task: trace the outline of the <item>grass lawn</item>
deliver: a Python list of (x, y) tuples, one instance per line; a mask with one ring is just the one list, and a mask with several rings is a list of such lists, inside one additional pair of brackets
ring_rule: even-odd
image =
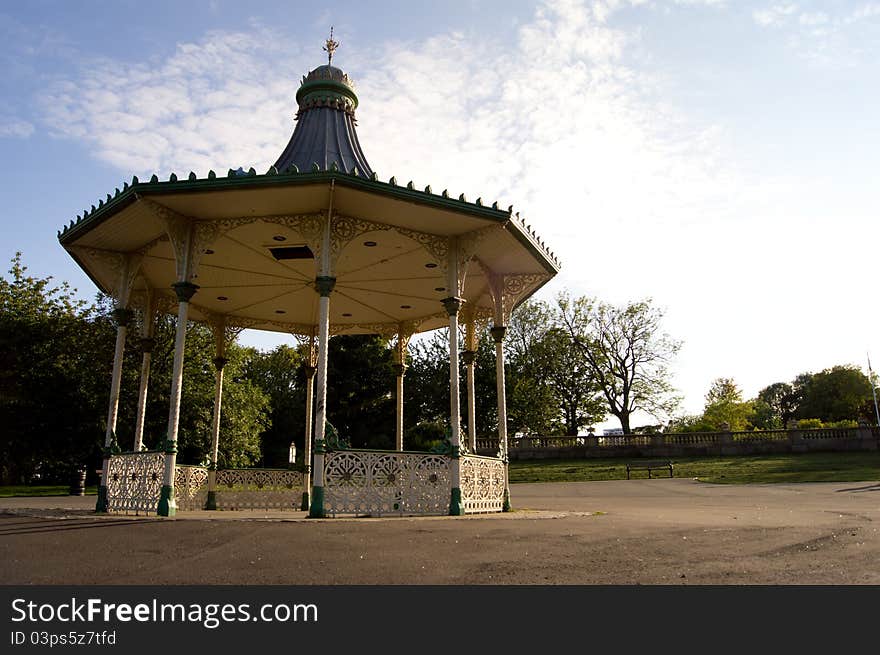
[[(0, 486), (0, 497), (33, 496), (65, 496), (69, 495), (69, 485), (15, 485), (13, 486)], [(88, 486), (85, 491), (87, 495), (92, 495), (97, 494), (97, 486)]]
[[(880, 452), (772, 454), (756, 456), (647, 458), (654, 460), (670, 460), (674, 462), (674, 474), (676, 478), (696, 478), (703, 482), (732, 484), (788, 482), (851, 482), (880, 480)], [(509, 467), (510, 482), (552, 482), (626, 479), (625, 465), (635, 458), (511, 461)], [(630, 473), (632, 478), (647, 478), (647, 470), (635, 470)], [(652, 476), (668, 476), (667, 470), (652, 471)]]

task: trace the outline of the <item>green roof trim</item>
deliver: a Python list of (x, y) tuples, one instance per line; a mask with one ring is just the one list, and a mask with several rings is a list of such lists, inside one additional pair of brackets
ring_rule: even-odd
[(451, 198), (447, 189), (438, 195), (432, 193), (430, 185), (423, 191), (416, 189), (412, 183), (404, 187), (397, 185), (396, 178), (392, 176), (387, 184), (379, 181), (375, 173), (369, 178), (340, 171), (321, 171), (315, 163), (310, 172), (299, 172), (295, 166), (283, 173), (271, 169), (264, 175), (258, 175), (253, 167), (244, 174), (230, 169), (227, 177), (219, 178), (212, 169), (205, 178), (197, 179), (192, 172), (186, 179), (179, 179), (173, 173), (168, 181), (160, 181), (157, 175), (152, 175), (149, 182), (142, 182), (135, 176), (116, 195), (100, 201), (98, 207), (93, 206), (57, 233), (60, 244), (66, 245), (119, 211), (136, 201), (139, 196), (158, 196), (197, 191), (243, 188), (258, 188), (276, 186), (317, 184), (331, 181), (354, 189), (381, 194), (393, 198), (430, 206), (515, 226), (510, 232), (542, 259), (548, 272), (555, 274), (561, 269), (559, 261), (529, 225), (510, 206), (505, 212), (494, 202), (490, 207), (482, 205), (482, 198), (473, 203), (468, 202), (463, 193), (456, 199)]

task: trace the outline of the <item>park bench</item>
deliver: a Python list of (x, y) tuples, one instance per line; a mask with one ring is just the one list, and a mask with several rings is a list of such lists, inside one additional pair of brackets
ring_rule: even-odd
[(627, 479), (630, 479), (630, 472), (634, 469), (648, 469), (648, 478), (651, 479), (651, 470), (668, 469), (670, 478), (673, 478), (673, 462), (669, 461), (637, 461), (635, 462), (626, 463), (626, 471)]

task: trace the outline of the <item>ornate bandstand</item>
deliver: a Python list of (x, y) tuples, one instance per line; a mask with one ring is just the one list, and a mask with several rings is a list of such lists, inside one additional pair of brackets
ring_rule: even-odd
[[(382, 182), (367, 163), (354, 127), (358, 99), (351, 79), (331, 62), (337, 42), (327, 40), (328, 63), (307, 73), (297, 93), (297, 127), (277, 162), (263, 174), (242, 169), (149, 180), (132, 179), (59, 232), (60, 243), (102, 291), (113, 296), (118, 327), (97, 510), (175, 515), (178, 509), (306, 509), (310, 516), (449, 514), (504, 511), (509, 508), (503, 338), (511, 311), (557, 273), (560, 265), (536, 234), (511, 209), (400, 183), (393, 177)], [(217, 468), (225, 350), (242, 329), (268, 330), (302, 336), (310, 357), (306, 371), (305, 470)], [(379, 334), (393, 342), (396, 366), (396, 451), (353, 450), (327, 431), (327, 345), (332, 335)], [(416, 452), (404, 450), (403, 408), (406, 349), (412, 335), (448, 326), (450, 359), (450, 425), (460, 427), (459, 365), (467, 367), (469, 433), (453, 428), (446, 452)], [(216, 339), (216, 376), (211, 465), (186, 467), (176, 462), (185, 341), (189, 320), (210, 324)], [(166, 441), (158, 451), (143, 449), (144, 412), (148, 396), (152, 339), (158, 314), (177, 314), (177, 323)], [(499, 451), (495, 457), (476, 456), (473, 358), (479, 332), (490, 325), (496, 346)], [(114, 440), (126, 334), (137, 311), (143, 360), (132, 451), (122, 453)]]

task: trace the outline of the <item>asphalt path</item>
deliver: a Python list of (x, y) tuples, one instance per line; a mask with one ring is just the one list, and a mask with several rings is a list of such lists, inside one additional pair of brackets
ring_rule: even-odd
[(512, 513), (455, 517), (405, 517), (308, 519), (303, 512), (182, 512), (174, 519), (138, 516), (97, 516), (92, 512), (95, 497), (22, 498), (0, 499), (0, 581), (4, 584), (133, 584), (439, 585), (680, 585), (801, 585), (880, 585), (880, 482), (749, 485), (711, 485), (690, 479), (657, 479), (511, 485)]

